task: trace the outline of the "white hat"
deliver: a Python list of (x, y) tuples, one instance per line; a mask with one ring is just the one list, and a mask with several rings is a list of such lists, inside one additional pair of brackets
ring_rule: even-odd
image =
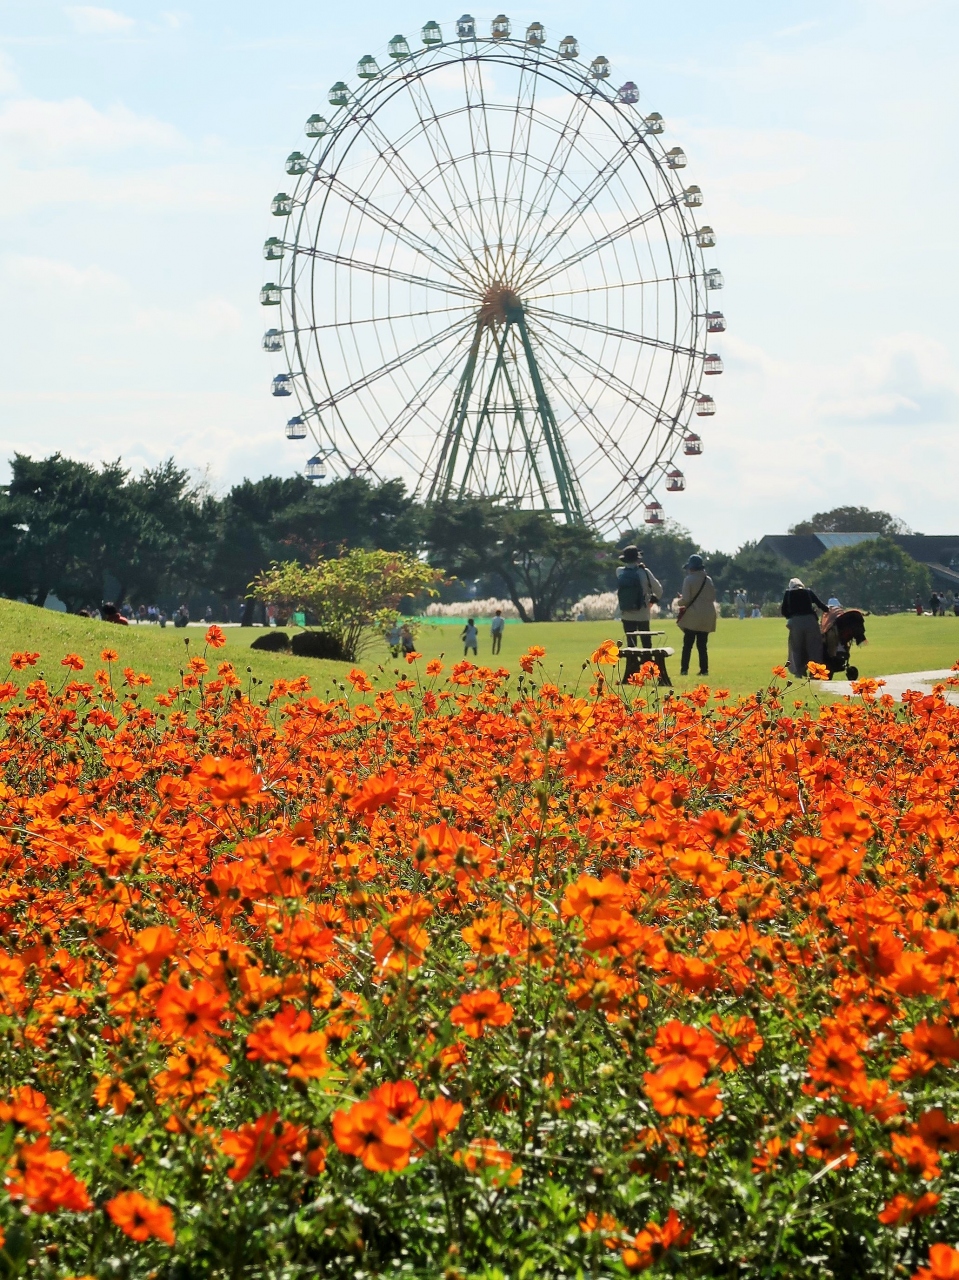
[(797, 577), (792, 577), (789, 582), (789, 589), (801, 588), (805, 587), (804, 586), (803, 582)]

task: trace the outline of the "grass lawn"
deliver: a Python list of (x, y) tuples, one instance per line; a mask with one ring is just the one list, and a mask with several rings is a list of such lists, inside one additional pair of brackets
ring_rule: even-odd
[[(186, 654), (202, 653), (204, 628), (192, 626), (184, 630), (133, 625), (124, 628), (0, 600), (0, 653), (27, 649), (41, 652), (39, 668), (51, 679), (60, 672), (59, 661), (66, 652), (78, 652), (90, 668), (101, 665), (98, 653), (107, 646), (120, 652), (119, 667), (129, 666), (151, 675), (159, 689), (177, 683)], [(959, 659), (959, 619), (908, 615), (867, 619), (868, 644), (855, 653), (862, 677), (950, 667)], [(548, 651), (544, 666), (552, 679), (571, 686), (582, 678), (582, 664), (604, 639), (621, 636), (621, 624), (614, 622), (507, 624), (500, 657), (491, 658), (488, 624), (481, 626), (478, 663), (519, 671), (518, 658), (532, 645), (540, 645)], [(751, 692), (767, 684), (773, 667), (786, 661), (786, 628), (780, 619), (722, 619), (710, 643), (710, 685), (736, 694)], [(315, 692), (321, 695), (349, 670), (344, 664), (259, 653), (248, 648), (261, 629), (226, 628), (227, 647), (207, 655), (212, 667), (225, 658), (233, 662), (238, 672), (267, 683), (307, 673)], [(462, 658), (461, 625), (423, 624), (416, 643), (424, 658), (443, 657), (448, 663)], [(392, 661), (378, 642), (370, 647), (361, 665), (372, 674), (382, 661), (388, 679), (395, 679), (394, 672), (408, 674), (406, 663)], [(669, 669), (677, 689), (699, 685), (694, 656), (692, 677), (680, 679), (677, 656), (670, 660)], [(672, 621), (663, 622), (664, 643), (679, 648), (682, 634)]]

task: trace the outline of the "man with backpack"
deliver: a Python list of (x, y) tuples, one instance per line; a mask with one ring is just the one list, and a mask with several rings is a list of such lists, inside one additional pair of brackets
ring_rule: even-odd
[(635, 647), (638, 632), (641, 647), (648, 649), (652, 647), (650, 631), (650, 608), (662, 595), (663, 586), (642, 561), (640, 550), (636, 545), (629, 545), (624, 548), (619, 558), (623, 563), (617, 570), (617, 586), (618, 602), (628, 646)]

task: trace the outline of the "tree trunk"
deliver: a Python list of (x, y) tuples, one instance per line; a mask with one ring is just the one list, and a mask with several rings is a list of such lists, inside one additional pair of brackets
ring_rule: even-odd
[(241, 620), (240, 626), (245, 627), (251, 627), (253, 623), (254, 610), (256, 602), (251, 598), (247, 598), (243, 600)]

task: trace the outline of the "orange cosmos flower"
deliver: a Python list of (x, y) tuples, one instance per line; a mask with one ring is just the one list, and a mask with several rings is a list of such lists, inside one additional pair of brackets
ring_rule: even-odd
[(608, 751), (595, 748), (588, 740), (577, 743), (567, 743), (565, 757), (565, 767), (567, 772), (573, 776), (577, 785), (584, 786), (599, 782), (603, 779), (608, 758)]
[(33, 1142), (20, 1145), (8, 1166), (5, 1181), (6, 1190), (11, 1199), (23, 1202), (34, 1213), (48, 1213), (60, 1210), (85, 1211), (93, 1207), (85, 1184), (74, 1176), (69, 1168), (69, 1156), (65, 1151), (51, 1149), (49, 1136), (43, 1135)]
[(825, 1040), (815, 1040), (809, 1055), (808, 1068), (811, 1078), (828, 1084), (845, 1085), (863, 1071), (863, 1060), (854, 1046), (838, 1035), (832, 1034)]
[(113, 649), (108, 648), (101, 651), (100, 656), (101, 660), (109, 664), (119, 660), (119, 653)]
[(521, 656), (519, 660), (522, 670), (528, 674), (532, 673), (535, 663), (545, 657), (546, 651), (540, 646), (534, 645), (529, 648), (526, 653)]
[(590, 660), (593, 664), (600, 665), (617, 665), (620, 658), (620, 652), (619, 647), (615, 641), (611, 640), (607, 640), (592, 654)]
[(625, 897), (626, 890), (621, 877), (608, 875), (601, 880), (589, 875), (582, 875), (565, 890), (560, 909), (565, 920), (576, 915), (589, 925), (601, 913), (619, 908)]
[(494, 990), (485, 989), (475, 992), (466, 994), (450, 1012), (450, 1020), (455, 1025), (461, 1026), (466, 1035), (475, 1039), (482, 1036), (487, 1026), (506, 1026), (512, 1021), (514, 1012), (512, 1006), (502, 1001), (498, 993)]
[(654, 1043), (647, 1051), (648, 1056), (654, 1063), (663, 1064), (677, 1058), (687, 1058), (699, 1064), (706, 1072), (720, 1054), (720, 1050), (715, 1039), (710, 1033), (682, 1023), (678, 1020), (672, 1020), (657, 1029)]
[(61, 665), (69, 668), (75, 671), (80, 671), (84, 669), (85, 664), (82, 658), (78, 655), (74, 653), (68, 653), (61, 661)]
[(0, 1125), (12, 1124), (16, 1130), (22, 1129), (35, 1133), (47, 1133), (50, 1127), (50, 1111), (44, 1094), (28, 1086), (24, 1085), (13, 1091), (9, 1102), (0, 1103)]
[(936, 1194), (926, 1192), (915, 1200), (904, 1194), (896, 1194), (877, 1215), (879, 1221), (885, 1225), (902, 1226), (918, 1217), (927, 1216), (934, 1213), (941, 1197)]
[(141, 846), (130, 823), (123, 819), (116, 817), (103, 826), (99, 834), (86, 836), (86, 856), (91, 863), (102, 868), (110, 875), (121, 875), (128, 872), (142, 852)]
[(911, 1280), (959, 1280), (959, 1251), (943, 1243), (938, 1243), (931, 1245), (929, 1259), (929, 1266), (920, 1268), (913, 1276)]
[(259, 1022), (247, 1038), (248, 1059), (280, 1062), (288, 1065), (288, 1075), (292, 1078), (306, 1079), (318, 1077), (326, 1071), (329, 1065), (326, 1053), (327, 1039), (323, 1032), (311, 1032), (311, 1017), (307, 1010), (296, 1011), (288, 1005), (276, 1017)]
[(425, 669), (428, 676), (435, 676), (441, 674), (444, 668), (444, 664), (439, 659), (433, 659), (428, 662)]
[(671, 1209), (665, 1223), (661, 1225), (651, 1222), (637, 1235), (631, 1247), (623, 1250), (621, 1255), (624, 1265), (631, 1271), (638, 1271), (646, 1269), (657, 1263), (670, 1248), (683, 1247), (692, 1237), (691, 1229), (683, 1227), (675, 1211)]
[(226, 1031), (221, 1024), (223, 1019), (230, 1016), (227, 1011), (228, 996), (218, 991), (212, 984), (205, 980), (195, 981), (189, 989), (184, 989), (179, 980), (173, 977), (165, 986), (156, 1005), (156, 1015), (167, 1038), (181, 1037), (201, 1040), (210, 1035), (225, 1035)]
[(221, 759), (208, 755), (200, 760), (193, 774), (194, 779), (202, 786), (208, 788), (212, 802), (218, 807), (226, 807), (232, 805), (246, 805), (254, 803), (260, 798), (262, 790), (262, 778), (247, 765), (230, 759)]
[(306, 1139), (306, 1129), (280, 1120), (277, 1111), (271, 1111), (252, 1123), (245, 1123), (237, 1131), (223, 1130), (220, 1141), (220, 1150), (234, 1160), (233, 1166), (228, 1172), (229, 1178), (235, 1182), (243, 1181), (258, 1165), (275, 1177), (289, 1165), (293, 1155), (304, 1147)]
[(124, 1115), (129, 1105), (135, 1098), (134, 1092), (130, 1086), (119, 1078), (106, 1075), (100, 1078), (94, 1091), (94, 1097), (100, 1107), (110, 1107), (116, 1115), (120, 1116)]
[(380, 776), (372, 776), (366, 779), (359, 789), (355, 792), (349, 801), (348, 806), (351, 812), (367, 820), (380, 808), (384, 806), (395, 808), (400, 795), (400, 782), (395, 770), (391, 766)]
[(154, 1238), (170, 1246), (175, 1245), (175, 1236), (173, 1228), (174, 1218), (170, 1208), (144, 1196), (135, 1190), (120, 1194), (107, 1202), (104, 1207), (111, 1220), (127, 1236), (141, 1243)]
[(702, 1063), (690, 1058), (674, 1058), (666, 1061), (658, 1072), (646, 1072), (643, 1077), (646, 1093), (657, 1112), (663, 1116), (680, 1115), (708, 1118), (717, 1118), (722, 1112), (722, 1104), (719, 1098), (719, 1090), (716, 1086), (701, 1087), (707, 1071)]
[(205, 644), (211, 648), (216, 649), (224, 647), (226, 643), (226, 636), (222, 629), (216, 624), (212, 624), (208, 628), (205, 634)]
[(487, 1175), (494, 1186), (515, 1185), (522, 1179), (522, 1169), (513, 1166), (513, 1156), (492, 1139), (477, 1138), (471, 1141), (465, 1151), (457, 1151), (453, 1159), (472, 1173), (480, 1172)]
[(413, 1136), (417, 1143), (431, 1149), (435, 1147), (438, 1141), (446, 1137), (456, 1129), (463, 1114), (463, 1104), (455, 1103), (441, 1096), (434, 1100), (426, 1103), (424, 1108), (417, 1114), (413, 1126)]
[(357, 692), (364, 693), (372, 692), (373, 686), (368, 676), (361, 670), (353, 667), (347, 675), (347, 679)]
[(500, 923), (494, 917), (480, 917), (461, 930), (461, 935), (471, 950), (482, 955), (502, 954), (507, 950), (507, 937)]
[(11, 656), (10, 665), (13, 670), (19, 671), (36, 664), (40, 656), (39, 652), (14, 652)]
[(408, 1128), (391, 1120), (388, 1111), (382, 1103), (374, 1101), (356, 1102), (348, 1111), (338, 1110), (333, 1114), (333, 1135), (338, 1149), (346, 1154), (358, 1157), (366, 1168), (372, 1171), (383, 1172), (403, 1169), (408, 1165), (413, 1138)]

